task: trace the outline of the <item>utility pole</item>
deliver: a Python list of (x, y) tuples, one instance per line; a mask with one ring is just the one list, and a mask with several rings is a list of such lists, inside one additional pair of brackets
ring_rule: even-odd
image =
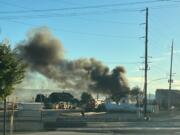
[(171, 51), (171, 55), (170, 68), (169, 80), (168, 81), (169, 85), (168, 98), (168, 108), (170, 111), (171, 103), (171, 94), (170, 93), (173, 81), (172, 76), (172, 70), (173, 56), (173, 50), (174, 42), (172, 39)]
[(148, 8), (146, 8), (146, 16), (145, 31), (145, 63), (144, 67), (145, 65), (144, 80), (144, 118), (148, 117), (147, 116), (147, 78), (148, 64)]
[[(6, 119), (7, 105), (6, 106), (7, 103), (5, 95), (3, 100), (4, 102), (3, 116), (3, 135), (6, 135)], [(0, 89), (2, 92), (5, 88), (5, 84), (3, 80), (2, 85), (1, 87), (0, 85), (1, 89)]]
[(3, 135), (6, 135), (6, 114), (7, 110), (6, 101), (6, 96), (4, 99), (4, 113), (3, 118), (4, 116), (3, 121)]

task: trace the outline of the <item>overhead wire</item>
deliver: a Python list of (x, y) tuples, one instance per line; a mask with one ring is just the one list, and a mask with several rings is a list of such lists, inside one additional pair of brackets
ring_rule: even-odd
[[(137, 5), (141, 4), (154, 3), (162, 1), (165, 1), (163, 0), (155, 0), (151, 1), (147, 0), (149, 1), (137, 2), (125, 3), (113, 4), (97, 5), (91, 6), (77, 7), (67, 8), (51, 9), (33, 10), (28, 10), (10, 11), (1, 11), (0, 14), (7, 14), (23, 13), (36, 13), (49, 12), (60, 11), (65, 10), (63, 11), (70, 10), (88, 9), (104, 8), (111, 7), (116, 7), (128, 5)], [(14, 19), (23, 18), (48, 18), (52, 15), (51, 17), (59, 17), (72, 16), (76, 16), (86, 14), (87, 16), (87, 13), (79, 13), (61, 14), (57, 14), (52, 13), (54, 14), (40, 15), (37, 15), (21, 16), (20, 17), (16, 16), (10, 16), (0, 18), (1, 19), (13, 19), (11, 22), (15, 22)], [(61, 29), (58, 30), (79, 34), (86, 35), (90, 35), (106, 37), (114, 37), (119, 38), (119, 36), (113, 35), (112, 36), (104, 34), (90, 33), (79, 32), (69, 31)], [(174, 6), (178, 6), (173, 4), (173, 5), (152, 6), (149, 8), (153, 9), (170, 8)], [(120, 9), (119, 12), (134, 12), (138, 11), (138, 13), (140, 9)], [(16, 21), (16, 23), (27, 24), (24, 22), (20, 22)], [(97, 11), (96, 11), (92, 14), (97, 14)], [(165, 0), (168, 1), (172, 1), (170, 0)], [(21, 6), (18, 7), (22, 8)], [(126, 37), (128, 38), (130, 38), (131, 37)], [(124, 38), (126, 38), (125, 37), (121, 37)], [(118, 10), (113, 10), (116, 11)], [(106, 13), (108, 12), (103, 12)], [(25, 7), (24, 9), (26, 9)], [(90, 14), (92, 13), (88, 13)]]
[(31, 8), (22, 6), (21, 5), (12, 3), (12, 1), (10, 2), (0, 0), (0, 4), (9, 5), (7, 6), (15, 7), (27, 10), (27, 9), (32, 10)]
[[(8, 11), (0, 12), (1, 13), (27, 13), (32, 12), (30, 13), (35, 12), (48, 12), (57, 11), (68, 10), (72, 10), (87, 9), (95, 9), (99, 8), (98, 9), (100, 8), (113, 7), (125, 6), (134, 5), (144, 4), (151, 3), (156, 3), (162, 1), (160, 0), (145, 0), (147, 1), (135, 2), (131, 2), (119, 3), (111, 4), (95, 5), (88, 6), (74, 7), (59, 8), (53, 9), (38, 9), (26, 10), (12, 11)], [(131, 11), (133, 10), (128, 10)]]
[(109, 11), (95, 11), (87, 12), (83, 12), (77, 13), (79, 12), (65, 13), (54, 13), (42, 14), (38, 14), (22, 15), (15, 15), (5, 16), (1, 16), (0, 19), (25, 19), (23, 18), (28, 19), (38, 18), (36, 19), (45, 18), (60, 17), (65, 17), (80, 16), (95, 15), (100, 15), (109, 13), (118, 14), (119, 12), (119, 10), (111, 10)]
[[(107, 34), (95, 33), (83, 32), (68, 30), (60, 28), (51, 28), (56, 31), (61, 31), (70, 33), (84, 35), (93, 36), (100, 37), (113, 38), (128, 39), (128, 40), (133, 39), (139, 39), (135, 35), (134, 37), (132, 36), (123, 36), (115, 35)], [(34, 26), (36, 25), (32, 24), (20, 21), (10, 20), (10, 22), (17, 23), (30, 26)]]
[(118, 61), (103, 61), (106, 63), (114, 65), (117, 64), (115, 65), (120, 64), (125, 64), (132, 65), (136, 65), (140, 62), (132, 62)]
[[(36, 19), (47, 18), (64, 17), (75, 17), (72, 19), (78, 19), (79, 17), (79, 20), (89, 21), (99, 23), (99, 22), (108, 23), (116, 23), (125, 25), (136, 24), (139, 22), (135, 23), (136, 22), (125, 22), (109, 20), (100, 19), (96, 20), (98, 19), (93, 20), (95, 19), (83, 18), (82, 16), (94, 14), (99, 15), (108, 13), (121, 12), (123, 11), (124, 12), (128, 11), (128, 9), (116, 9), (112, 10), (112, 9), (109, 11), (98, 11), (82, 13), (75, 12), (69, 13), (62, 13), (60, 14), (56, 13), (40, 14), (32, 15), (32, 14), (17, 16), (12, 15), (10, 16), (4, 16), (5, 15), (2, 13), (6, 13), (7, 12), (1, 11), (0, 10), (0, 14), (2, 14), (3, 16), (1, 16), (0, 19), (5, 19), (7, 20), (14, 19), (12, 20), (17, 19), (15, 20), (20, 19)], [(10, 12), (8, 11), (7, 13), (11, 14), (11, 13), (14, 14), (14, 11), (10, 11)], [(26, 7), (19, 6), (17, 6), (21, 8), (26, 9)], [(24, 12), (20, 11), (20, 13), (25, 14)], [(28, 7), (27, 9), (29, 9)]]
[[(73, 17), (89, 15), (100, 15), (110, 13), (115, 13), (113, 14), (117, 13), (116, 14), (120, 12), (126, 12), (124, 13), (130, 12), (134, 12), (138, 11), (139, 13), (140, 9), (141, 8), (131, 9), (111, 9), (107, 11), (101, 11), (85, 12), (78, 12), (62, 13), (56, 13), (52, 12), (47, 14), (48, 13), (44, 14), (34, 14), (18, 15), (11, 15), (18, 12), (19, 13), (24, 14), (28, 12), (36, 12), (43, 13), (43, 11), (53, 11), (60, 10), (71, 9), (69, 8), (62, 8), (60, 9), (50, 9), (38, 10), (34, 10), (18, 11), (1, 11), (0, 14), (4, 15), (0, 17), (0, 19), (8, 19), (6, 20), (13, 19), (37, 19), (46, 18), (63, 17)], [(164, 5), (166, 6), (161, 5), (163, 6), (151, 6), (152, 9), (156, 9), (165, 8), (165, 6), (168, 8), (171, 6), (178, 6), (176, 5)], [(11, 14), (10, 16), (6, 16), (3, 14)], [(130, 4), (135, 4), (135, 2), (134, 2)], [(126, 21), (124, 24), (128, 24)], [(162, 0), (158, 0), (160, 1)], [(155, 2), (154, 0), (153, 2)], [(127, 2), (126, 4), (128, 4)], [(84, 6), (83, 8), (85, 8)], [(73, 7), (72, 9), (74, 9)], [(81, 19), (83, 19), (82, 17)], [(85, 18), (84, 20), (86, 20)], [(122, 22), (121, 24), (123, 24)], [(157, 3), (157, 0), (156, 1)], [(77, 8), (78, 10), (78, 7)]]
[[(81, 9), (94, 8), (107, 7), (127, 5), (133, 5), (145, 3), (152, 3), (165, 1), (163, 0), (146, 0), (148, 1), (136, 2), (123, 3), (109, 4), (100, 5), (88, 6), (76, 7), (68, 8), (50, 9), (41, 9), (37, 10), (31, 9), (33, 10), (28, 10), (10, 11), (1, 11), (0, 14), (13, 14), (18, 13), (23, 14), (27, 13), (38, 12), (40, 13), (47, 12), (48, 10), (48, 14), (38, 14), (32, 15), (34, 14), (27, 15), (13, 16), (15, 15), (8, 16), (4, 16), (0, 17), (0, 19), (37, 19), (44, 18), (61, 17), (67, 17), (88, 15), (95, 14), (93, 15), (98, 15), (110, 13), (129, 12), (133, 12), (138, 11), (139, 13), (140, 9), (141, 8), (131, 9), (110, 9), (110, 11), (99, 11), (78, 13), (79, 12), (64, 13), (58, 14), (60, 13), (49, 13), (51, 11), (68, 10)], [(20, 6), (19, 6), (18, 7), (25, 9), (27, 8)], [(156, 6), (156, 7), (153, 8), (161, 8)], [(170, 1), (172, 0), (164, 0), (166, 1)], [(7, 3), (6, 1), (5, 3)]]
[[(71, 7), (60, 8), (50, 9), (36, 9), (26, 10), (10, 11), (1, 11), (0, 14), (7, 14), (11, 13), (9, 14), (22, 13), (20, 14), (25, 13), (30, 13), (45, 12), (63, 11), (72, 10), (93, 9), (97, 9), (104, 8), (125, 6), (136, 5), (146, 4), (155, 3), (163, 2), (172, 1), (170, 0), (145, 0), (147, 1), (135, 2), (126, 2), (120, 3), (110, 4), (94, 5), (87, 6)], [(131, 12), (138, 11), (140, 10), (134, 9), (123, 9), (120, 11)], [(25, 9), (26, 9), (26, 8), (19, 6), (17, 6)], [(8, 4), (12, 5), (11, 3)], [(1, 3), (3, 2), (1, 1), (0, 1)], [(5, 2), (6, 4), (8, 3), (6, 2)]]
[[(57, 17), (65, 17), (69, 15), (70, 16), (76, 16), (82, 14), (88, 14), (86, 13), (82, 13), (78, 14), (76, 13), (73, 13), (69, 14), (55, 14), (51, 15), (53, 14), (40, 15), (32, 16), (33, 15), (23, 16), (6, 16), (0, 17), (0, 19), (5, 20), (7, 19), (9, 21), (22, 24), (29, 25), (25, 22), (19, 21), (14, 21), (21, 18), (22, 19), (26, 18), (25, 19), (29, 18), (33, 19), (31, 18), (38, 18), (38, 19), (42, 18)], [(93, 33), (81, 32), (73, 31), (69, 30), (59, 29), (61, 31), (73, 33), (77, 34), (86, 35), (90, 35), (103, 37), (107, 37), (120, 38), (124, 38), (128, 39), (137, 38), (137, 37), (124, 36), (114, 35), (105, 34)], [(93, 12), (96, 13), (97, 15), (97, 12)], [(102, 12), (105, 13), (107, 12)], [(127, 25), (127, 22), (126, 23)], [(56, 29), (57, 31), (57, 28)]]

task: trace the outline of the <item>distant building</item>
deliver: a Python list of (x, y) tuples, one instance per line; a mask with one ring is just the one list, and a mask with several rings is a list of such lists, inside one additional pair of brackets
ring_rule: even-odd
[(170, 105), (171, 106), (173, 106), (177, 108), (180, 108), (180, 90), (170, 90), (169, 92), (169, 89), (157, 89), (156, 92), (156, 101), (160, 108), (163, 109), (167, 109), (168, 107), (168, 99), (169, 97)]

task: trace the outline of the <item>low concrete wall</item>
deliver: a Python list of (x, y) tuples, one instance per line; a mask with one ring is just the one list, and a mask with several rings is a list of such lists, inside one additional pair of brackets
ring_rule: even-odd
[[(43, 123), (41, 115), (41, 111), (16, 111), (14, 112), (13, 125), (14, 126), (10, 127), (11, 119), (12, 117), (11, 116), (12, 112), (10, 111), (7, 112), (6, 123), (6, 128), (8, 132), (11, 129), (9, 128), (13, 128), (14, 131), (39, 131), (43, 130)], [(3, 112), (0, 112), (0, 131), (4, 130), (3, 129)]]

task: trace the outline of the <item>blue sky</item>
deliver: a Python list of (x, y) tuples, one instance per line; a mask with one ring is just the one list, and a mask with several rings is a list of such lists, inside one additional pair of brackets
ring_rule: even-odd
[[(153, 94), (156, 88), (168, 88), (168, 84), (167, 79), (162, 79), (155, 81), (156, 79), (168, 77), (169, 72), (170, 54), (169, 55), (172, 38), (174, 41), (174, 47), (175, 51), (174, 53), (173, 72), (176, 73), (173, 77), (174, 81), (173, 88), (180, 89), (180, 62), (179, 64), (180, 56), (180, 17), (178, 16), (180, 12), (180, 1), (176, 0), (169, 0), (165, 1), (155, 0), (100, 0), (24, 0), (0, 0), (1, 9), (0, 10), (0, 16), (1, 40), (7, 38), (11, 41), (11, 45), (14, 46), (26, 37), (27, 32), (31, 29), (41, 26), (48, 26), (54, 35), (62, 41), (66, 51), (66, 57), (70, 59), (75, 59), (83, 57), (93, 57), (100, 60), (111, 68), (122, 64), (127, 69), (127, 76), (131, 87), (138, 85), (143, 88), (143, 71), (139, 70), (143, 65), (143, 61), (142, 57), (144, 56), (144, 39), (139, 37), (144, 36), (144, 25), (139, 25), (145, 21), (145, 12), (139, 11), (149, 7), (149, 55), (153, 58), (149, 58), (150, 64), (149, 63), (150, 69), (148, 73), (149, 84), (148, 91)], [(51, 9), (66, 9), (64, 10), (60, 10), (45, 12), (27, 12), (25, 11), (40, 10), (48, 10)], [(93, 8), (88, 8), (86, 7), (96, 6), (99, 5), (110, 5), (105, 7)], [(72, 9), (72, 7), (85, 7), (87, 8), (76, 9)]]

